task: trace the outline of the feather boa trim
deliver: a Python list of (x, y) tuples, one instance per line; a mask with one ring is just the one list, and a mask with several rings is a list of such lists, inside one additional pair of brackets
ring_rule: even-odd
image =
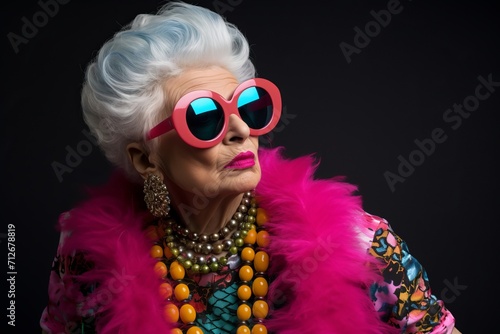
[[(273, 280), (269, 292), (270, 317), (265, 321), (269, 331), (282, 334), (301, 333), (355, 333), (386, 334), (395, 332), (394, 328), (383, 323), (375, 311), (369, 297), (369, 286), (380, 277), (374, 259), (362, 248), (358, 235), (363, 228), (361, 201), (354, 193), (357, 188), (337, 178), (328, 180), (314, 180), (314, 174), (317, 164), (311, 155), (289, 160), (283, 157), (282, 148), (260, 149), (259, 158), (262, 169), (262, 178), (256, 190), (259, 205), (267, 211), (270, 219), (267, 225), (272, 240), (268, 249), (271, 260), (270, 274)], [(115, 333), (132, 334), (169, 333), (173, 325), (164, 321), (162, 304), (158, 291), (159, 281), (152, 269), (155, 261), (148, 255), (151, 244), (144, 232), (144, 226), (152, 218), (143, 204), (141, 187), (129, 183), (121, 173), (116, 173), (106, 185), (91, 192), (90, 199), (73, 209), (69, 218), (61, 220), (60, 227), (69, 234), (62, 248), (62, 255), (72, 255), (76, 251), (84, 253), (87, 259), (94, 264), (93, 269), (72, 278), (78, 284), (99, 283), (96, 289), (81, 302), (81, 312), (96, 316), (96, 329), (98, 333), (107, 334)]]
[(316, 333), (343, 334), (347, 333), (380, 334), (396, 333), (395, 329), (382, 322), (369, 297), (369, 286), (380, 278), (378, 268), (380, 264), (367, 253), (366, 245), (361, 244), (359, 235), (365, 228), (362, 216), (363, 212), (360, 198), (354, 195), (356, 187), (345, 182), (339, 177), (328, 180), (314, 180), (314, 173), (318, 164), (311, 155), (289, 160), (283, 158), (282, 148), (263, 151), (259, 154), (262, 173), (262, 178), (257, 191), (260, 206), (268, 212), (269, 220), (267, 226), (271, 236), (269, 250), (271, 267), (270, 272), (274, 279), (269, 292), (272, 312), (270, 319), (265, 322), (270, 331), (282, 334), (303, 333)]
[(117, 171), (105, 186), (92, 190), (90, 199), (71, 211), (69, 217), (64, 220), (61, 227), (69, 233), (65, 240), (61, 251), (63, 255), (71, 255), (75, 252), (82, 252), (87, 260), (93, 264), (93, 269), (73, 278), (79, 284), (85, 285), (99, 282), (97, 288), (81, 302), (83, 315), (95, 316), (96, 332), (104, 334), (170, 333), (172, 326), (164, 320), (162, 303), (159, 293), (159, 279), (152, 271), (155, 261), (150, 255), (151, 242), (145, 234), (144, 227), (152, 218), (144, 206), (137, 207), (143, 203), (142, 188), (127, 181), (124, 175)]

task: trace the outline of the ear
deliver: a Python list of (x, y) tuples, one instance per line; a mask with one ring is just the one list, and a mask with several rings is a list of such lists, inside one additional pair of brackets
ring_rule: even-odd
[(157, 165), (150, 160), (150, 155), (140, 143), (135, 142), (127, 145), (126, 149), (130, 160), (132, 164), (143, 179), (146, 179), (149, 174), (158, 174), (159, 170)]

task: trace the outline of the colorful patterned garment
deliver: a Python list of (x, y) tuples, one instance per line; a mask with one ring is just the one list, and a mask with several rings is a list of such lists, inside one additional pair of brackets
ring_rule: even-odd
[(384, 261), (387, 265), (383, 271), (384, 285), (378, 285), (374, 284), (371, 288), (371, 296), (375, 309), (385, 315), (383, 319), (397, 328), (401, 329), (403, 333), (413, 334), (426, 333), (446, 333), (447, 329), (453, 324), (454, 320), (449, 311), (444, 307), (443, 302), (439, 300), (432, 294), (426, 272), (419, 262), (410, 254), (406, 244), (392, 229), (386, 220), (369, 214), (365, 214), (366, 219), (372, 226), (373, 236), (369, 250), (370, 254)]
[[(370, 229), (360, 234), (361, 241), (367, 245), (366, 249), (372, 255), (387, 264), (382, 273), (385, 282), (371, 286), (371, 297), (375, 309), (381, 313), (383, 320), (400, 329), (402, 333), (411, 334), (430, 333), (434, 334), (447, 333), (448, 328), (452, 327), (454, 320), (450, 313), (436, 297), (432, 295), (426, 273), (418, 261), (411, 256), (404, 241), (393, 232), (387, 220), (365, 213), (364, 217), (368, 223)], [(49, 333), (93, 333), (93, 320), (89, 310), (83, 310), (73, 301), (85, 294), (89, 287), (74, 286), (65, 276), (69, 273), (77, 274), (89, 268), (81, 257), (68, 258), (64, 259), (57, 255), (53, 264), (49, 286), (49, 303), (42, 315), (40, 323), (43, 330)], [(235, 315), (237, 303), (236, 290), (238, 285), (236, 272), (232, 271), (224, 275), (210, 275), (189, 285), (193, 295), (191, 302), (199, 313), (197, 319), (198, 325), (208, 333), (235, 333), (237, 319)], [(64, 290), (73, 292), (74, 300), (64, 297)], [(62, 233), (58, 250), (64, 242), (65, 237)]]

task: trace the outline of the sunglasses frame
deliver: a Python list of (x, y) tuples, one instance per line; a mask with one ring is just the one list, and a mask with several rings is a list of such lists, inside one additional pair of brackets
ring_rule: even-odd
[[(228, 130), (229, 118), (232, 113), (241, 118), (237, 106), (238, 99), (242, 92), (248, 88), (253, 87), (263, 88), (270, 96), (273, 108), (273, 113), (269, 122), (266, 126), (260, 129), (254, 129), (250, 128), (250, 136), (257, 136), (265, 134), (271, 131), (277, 124), (280, 118), (282, 110), (282, 103), (280, 91), (275, 84), (268, 80), (261, 78), (254, 78), (245, 81), (237, 86), (230, 100), (227, 100), (217, 93), (209, 90), (198, 90), (187, 93), (179, 99), (174, 108), (171, 116), (162, 121), (151, 129), (147, 135), (147, 140), (153, 139), (175, 129), (184, 142), (194, 147), (201, 148), (207, 148), (215, 146), (222, 141)], [(191, 103), (196, 99), (205, 97), (211, 98), (219, 103), (223, 110), (224, 116), (224, 123), (220, 132), (215, 138), (208, 140), (202, 140), (194, 136), (189, 128), (186, 119), (186, 113)]]

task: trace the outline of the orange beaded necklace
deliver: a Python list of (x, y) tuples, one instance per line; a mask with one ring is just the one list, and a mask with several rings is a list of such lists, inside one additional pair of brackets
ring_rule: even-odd
[[(164, 314), (168, 322), (179, 324), (170, 334), (202, 334), (203, 330), (196, 324), (197, 313), (195, 307), (190, 303), (192, 294), (185, 281), (186, 275), (200, 275), (219, 272), (226, 270), (229, 259), (233, 256), (239, 256), (242, 265), (238, 268), (239, 285), (237, 292), (239, 303), (236, 313), (238, 320), (236, 334), (267, 334), (267, 329), (263, 323), (269, 312), (269, 306), (266, 300), (269, 286), (266, 273), (269, 266), (269, 256), (265, 250), (269, 243), (269, 235), (265, 228), (268, 218), (266, 213), (262, 208), (258, 208), (253, 193), (248, 192), (244, 194), (240, 207), (226, 227), (217, 234), (209, 236), (198, 236), (179, 225), (170, 216), (157, 222), (148, 228), (148, 234), (154, 243), (151, 249), (151, 256), (157, 259), (154, 269), (157, 275), (165, 281), (160, 284), (159, 292), (165, 302)], [(237, 230), (231, 233), (236, 226)]]

